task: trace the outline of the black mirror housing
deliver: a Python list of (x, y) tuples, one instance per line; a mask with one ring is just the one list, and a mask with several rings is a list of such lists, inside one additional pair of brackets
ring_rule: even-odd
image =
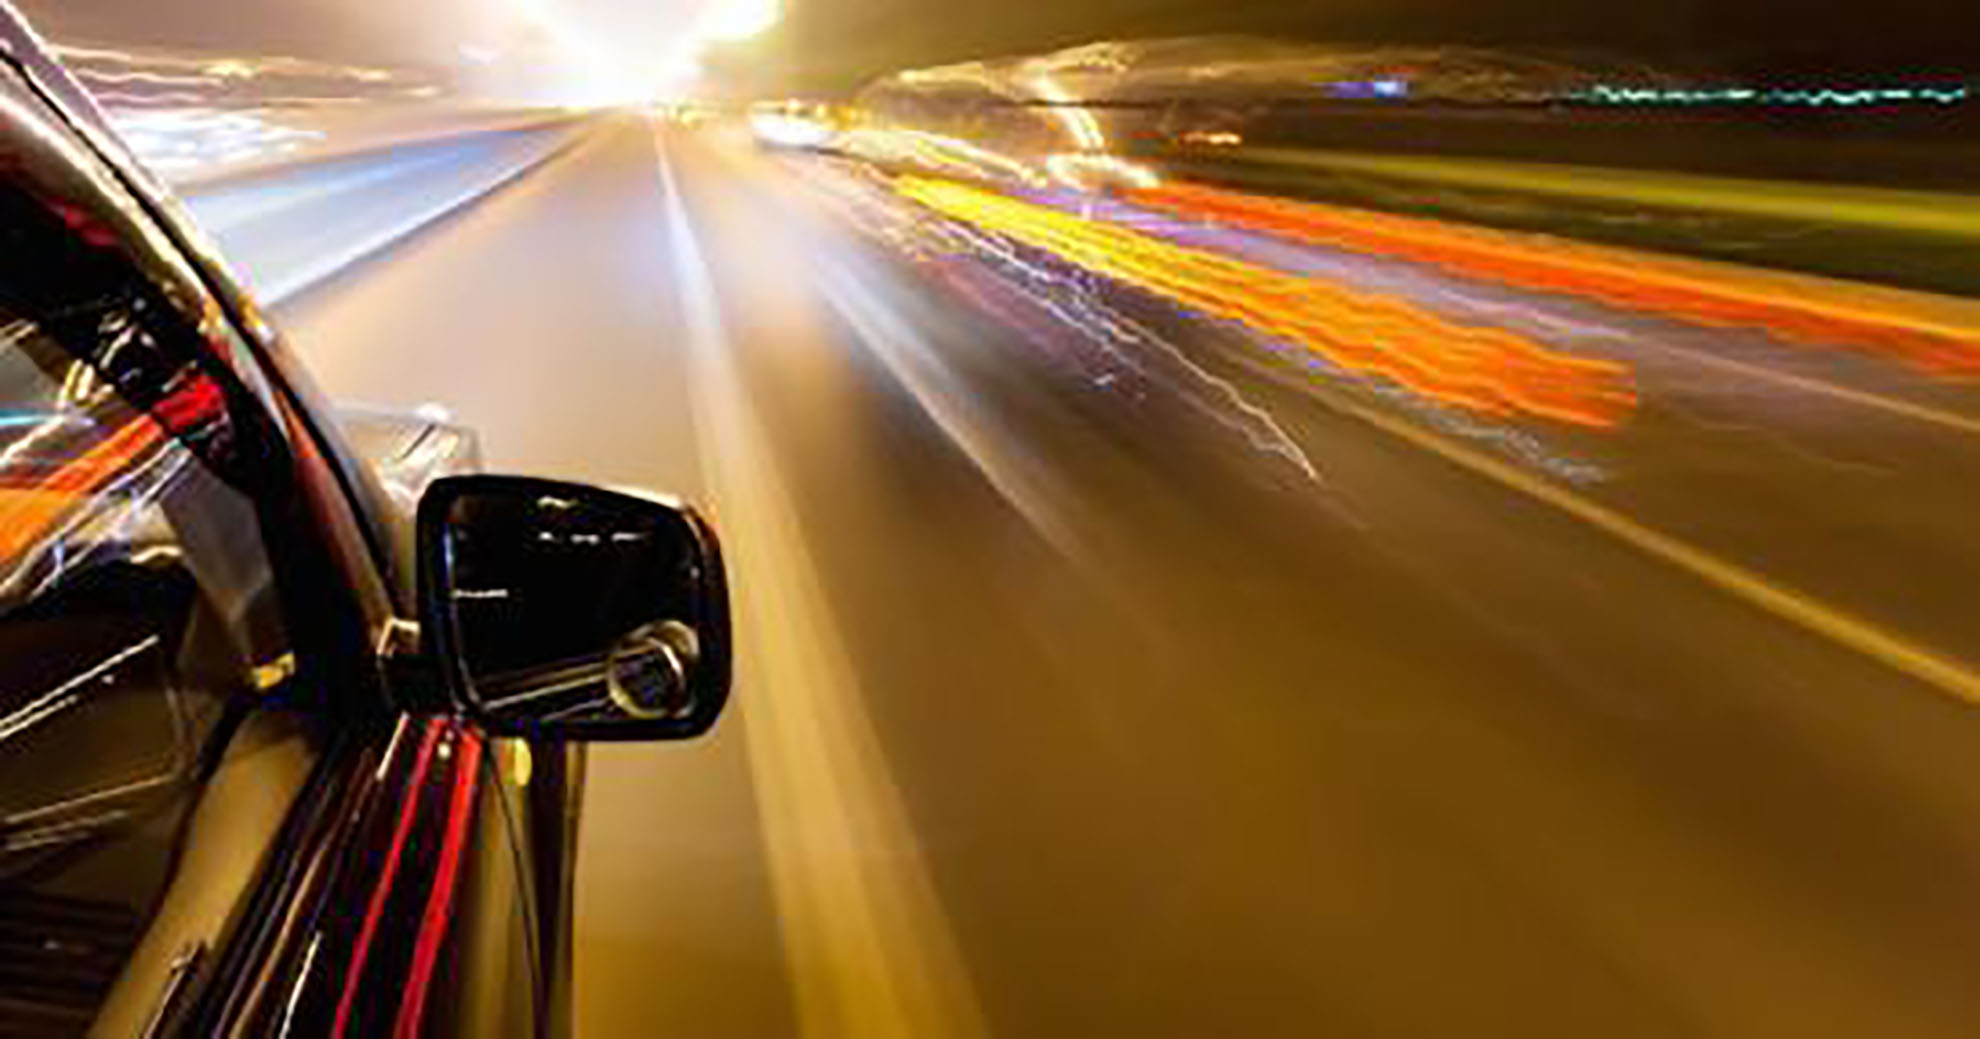
[(596, 740), (663, 740), (695, 737), (712, 727), (727, 702), (731, 676), (731, 637), (725, 573), (715, 530), (688, 506), (589, 486), (539, 478), (477, 474), (438, 478), (423, 493), (418, 511), (419, 601), (423, 650), (456, 708), (492, 734)]

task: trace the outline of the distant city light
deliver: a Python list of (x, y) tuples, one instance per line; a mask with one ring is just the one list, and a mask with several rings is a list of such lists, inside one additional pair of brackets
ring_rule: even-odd
[(1357, 100), (1386, 100), (1407, 98), (1410, 93), (1410, 85), (1406, 80), (1386, 78), (1371, 80), (1337, 81), (1326, 85), (1327, 92), (1335, 98)]
[[(678, 96), (700, 75), (699, 57), (712, 44), (751, 37), (775, 25), (783, 14), (778, 0), (714, 0), (683, 17), (690, 24), (657, 52), (631, 53), (626, 43), (587, 31), (576, 16), (553, 0), (507, 0), (515, 10), (544, 33), (566, 55), (575, 73), (569, 100), (599, 104), (651, 101)], [(475, 61), (464, 46), (463, 55)]]
[(818, 148), (830, 143), (833, 137), (833, 128), (825, 121), (798, 114), (767, 112), (751, 115), (749, 122), (753, 133), (761, 142), (779, 147), (803, 149)]
[(551, 6), (550, 0), (508, 0), (511, 6), (529, 22), (544, 32), (556, 46), (566, 54), (575, 67), (576, 76), (566, 100), (586, 104), (613, 104), (645, 99), (652, 91), (651, 84), (632, 74), (578, 27), (566, 12)]
[(1938, 84), (1934, 85), (1800, 87), (1719, 86), (1715, 87), (1651, 87), (1620, 85), (1597, 85), (1569, 96), (1570, 101), (1603, 105), (1745, 106), (1825, 108), (1851, 108), (1897, 106), (1954, 106), (1970, 100), (1970, 88), (1964, 84)]

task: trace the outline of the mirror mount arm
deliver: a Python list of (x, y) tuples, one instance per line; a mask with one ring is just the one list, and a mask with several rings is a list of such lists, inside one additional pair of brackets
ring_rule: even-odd
[(381, 627), (378, 638), (377, 657), (393, 707), (401, 712), (418, 715), (453, 714), (456, 710), (446, 685), (446, 679), (437, 661), (423, 651), (419, 623), (403, 618), (392, 618)]

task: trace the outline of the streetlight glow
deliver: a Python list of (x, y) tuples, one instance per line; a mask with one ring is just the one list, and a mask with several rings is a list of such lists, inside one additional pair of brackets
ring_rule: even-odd
[(718, 0), (702, 23), (700, 35), (704, 41), (731, 41), (744, 39), (759, 34), (776, 24), (782, 15), (777, 0)]

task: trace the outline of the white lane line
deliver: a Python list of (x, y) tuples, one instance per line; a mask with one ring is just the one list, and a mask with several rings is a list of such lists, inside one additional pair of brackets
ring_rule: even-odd
[[(1642, 367), (1642, 352), (1662, 353), (1753, 380), (1778, 384), (1806, 393), (1831, 397), (1842, 401), (1971, 434), (1980, 434), (1980, 420), (1946, 409), (1872, 391), (1856, 389), (1827, 379), (1791, 372), (1715, 354), (1704, 348), (1675, 343), (1668, 338), (1629, 328), (1620, 321), (1604, 325), (1524, 313), (1525, 320), (1559, 331), (1544, 337), (1581, 348), (1589, 339), (1626, 345), (1630, 352), (1605, 348), (1600, 355)], [(1447, 291), (1443, 294), (1470, 310), (1487, 317), (1489, 322), (1519, 331), (1519, 317), (1505, 318), (1498, 315), (1522, 311), (1522, 304), (1485, 300), (1459, 292)], [(1788, 342), (1775, 337), (1773, 341), (1781, 351), (1846, 353), (1852, 345), (1842, 340), (1818, 345)], [(1606, 304), (1593, 304), (1612, 308), (1618, 316), (1665, 320), (1703, 331), (1713, 331), (1712, 326), (1650, 311), (1632, 311)], [(1531, 295), (1578, 305), (1591, 305), (1589, 301), (1535, 291)], [(1764, 329), (1742, 329), (1768, 336)]]
[(697, 447), (722, 525), (731, 566), (739, 656), (735, 710), (740, 716), (793, 987), (801, 1036), (902, 1039), (985, 1035), (982, 1018), (923, 861), (899, 788), (889, 774), (789, 501), (731, 358), (719, 300), (680, 195), (665, 141), (656, 139), (670, 253), (683, 313)]
[(1980, 706), (1980, 676), (1967, 664), (1914, 643), (1871, 622), (1817, 600), (1695, 546), (1642, 525), (1616, 511), (1547, 482), (1501, 460), (1419, 428), (1406, 421), (1360, 405), (1339, 401), (1335, 406), (1375, 426), (1458, 465), (1591, 524), (1646, 553), (1674, 565), (1764, 611), (1841, 644), (1959, 700)]

